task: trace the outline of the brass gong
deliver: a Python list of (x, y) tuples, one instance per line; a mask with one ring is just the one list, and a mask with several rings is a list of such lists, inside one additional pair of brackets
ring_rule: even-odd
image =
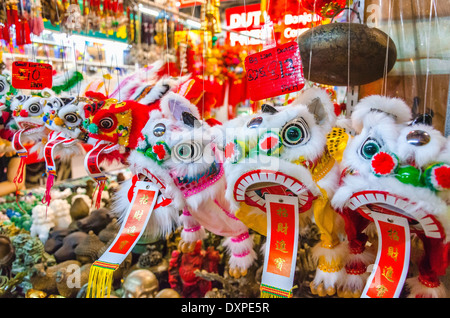
[[(386, 75), (392, 69), (396, 61), (397, 53), (395, 43), (386, 33), (376, 28), (370, 28), (366, 25), (355, 23), (331, 23), (324, 25), (320, 25), (305, 32), (297, 38), (302, 61), (305, 79), (322, 84), (337, 86), (355, 86), (370, 83), (383, 77), (387, 61)], [(348, 69), (348, 55), (349, 39), (350, 41), (350, 69)], [(348, 81), (348, 74), (351, 75)]]

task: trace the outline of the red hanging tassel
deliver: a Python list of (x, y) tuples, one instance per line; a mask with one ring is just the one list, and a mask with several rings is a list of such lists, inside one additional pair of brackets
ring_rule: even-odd
[(54, 173), (49, 173), (46, 184), (46, 191), (44, 196), (41, 202), (46, 205), (49, 206), (51, 199), (51, 190), (53, 186), (55, 177)]
[(95, 190), (94, 191), (94, 195), (95, 199), (94, 204), (95, 209), (100, 209), (101, 202), (102, 198), (102, 193), (106, 185), (106, 180), (107, 180), (106, 178), (104, 179), (97, 180), (97, 185)]
[(18, 200), (19, 198), (19, 184), (20, 184), (24, 181), (23, 178), (25, 166), (26, 166), (25, 161), (27, 157), (27, 155), (20, 155), (19, 153), (20, 159), (20, 163), (14, 179), (13, 180), (14, 183), (16, 188), (16, 202), (19, 208), (22, 212), (26, 213), (26, 211), (24, 211), (20, 205)]
[(24, 42), (24, 44), (31, 44), (30, 31), (29, 25), (27, 20), (22, 20), (22, 34)]

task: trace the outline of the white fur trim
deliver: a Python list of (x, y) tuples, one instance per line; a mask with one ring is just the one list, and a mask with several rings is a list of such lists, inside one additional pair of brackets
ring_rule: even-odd
[(236, 268), (245, 269), (243, 270), (250, 268), (252, 264), (253, 264), (257, 257), (255, 251), (251, 249), (248, 254), (242, 257), (237, 257), (232, 254), (231, 254), (228, 262), (231, 269), (232, 268)]
[(345, 264), (348, 253), (348, 248), (347, 244), (343, 243), (339, 243), (338, 245), (333, 248), (326, 248), (321, 246), (321, 242), (318, 242), (312, 249), (312, 255), (313, 259), (317, 262), (318, 261), (320, 257), (324, 257), (325, 261), (330, 262), (340, 259), (342, 264)]
[(411, 110), (409, 106), (402, 100), (398, 98), (394, 98), (377, 95), (373, 95), (364, 98), (356, 105), (353, 112), (351, 116), (352, 120), (352, 126), (358, 133), (361, 132), (365, 120), (375, 114), (376, 110), (382, 111), (387, 118), (388, 114), (392, 115), (396, 123), (405, 123), (411, 120)]
[(228, 237), (223, 241), (222, 245), (232, 254), (238, 254), (238, 255), (251, 250), (253, 249), (253, 235), (249, 235), (249, 237), (241, 241), (232, 241), (236, 239), (236, 237)]
[(343, 290), (349, 290), (353, 292), (362, 292), (365, 287), (366, 283), (367, 280), (370, 275), (371, 274), (366, 272), (366, 273), (359, 275), (354, 275), (346, 274), (343, 278), (343, 282), (342, 286)]
[[(206, 232), (203, 226), (201, 226), (199, 222), (191, 215), (181, 214), (180, 217), (180, 221), (183, 226), (183, 229), (180, 236), (183, 241), (188, 242), (195, 242), (199, 240), (202, 240), (206, 238)], [(194, 228), (196, 227), (201, 227), (196, 231), (187, 231), (184, 229)]]
[[(441, 134), (441, 132), (428, 125), (422, 124), (416, 124), (416, 125), (404, 127), (400, 132), (398, 139), (398, 145), (395, 153), (399, 157), (400, 161), (408, 162), (408, 160), (413, 159), (418, 167), (424, 167), (425, 165), (435, 161), (443, 150), (447, 139)], [(430, 137), (429, 143), (419, 146), (412, 145), (407, 142), (406, 138), (409, 132), (415, 130), (426, 131)], [(449, 157), (446, 161), (450, 161)]]
[(422, 284), (419, 280), (417, 276), (416, 277), (408, 278), (406, 281), (406, 286), (409, 290), (408, 298), (415, 298), (418, 296), (424, 296), (427, 298), (448, 298), (448, 292), (446, 288), (442, 283), (437, 287), (428, 287)]
[(344, 282), (344, 280), (346, 276), (345, 268), (342, 268), (340, 271), (336, 272), (325, 272), (319, 269), (316, 269), (315, 277), (314, 277), (313, 281), (316, 286), (322, 283), (324, 284), (324, 288), (326, 289), (330, 287), (334, 287), (337, 288), (341, 286)]

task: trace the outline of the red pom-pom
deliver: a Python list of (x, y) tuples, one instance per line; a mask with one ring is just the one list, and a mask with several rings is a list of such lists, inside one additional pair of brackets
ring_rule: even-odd
[(446, 165), (442, 165), (434, 169), (434, 176), (436, 184), (442, 189), (450, 189), (450, 166)]
[(392, 156), (392, 155), (385, 152), (379, 152), (373, 156), (371, 163), (372, 171), (377, 175), (388, 175), (394, 172), (396, 168), (398, 163), (397, 159)]

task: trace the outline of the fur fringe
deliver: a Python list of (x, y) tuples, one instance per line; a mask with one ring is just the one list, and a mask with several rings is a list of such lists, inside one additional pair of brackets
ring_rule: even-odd
[(428, 287), (422, 284), (419, 280), (417, 276), (416, 277), (408, 278), (406, 281), (406, 286), (410, 292), (407, 298), (448, 298), (448, 292), (446, 288), (442, 283), (437, 287)]
[(227, 237), (222, 244), (227, 250), (228, 251), (233, 254), (241, 254), (253, 249), (253, 235), (249, 235), (249, 237), (243, 240), (239, 241), (232, 241), (237, 238), (235, 237)]
[(181, 239), (186, 242), (195, 242), (199, 240), (202, 240), (206, 238), (206, 232), (203, 226), (200, 225), (194, 217), (190, 215), (182, 214), (179, 219), (184, 228), (189, 228), (200, 227), (199, 230), (193, 232), (184, 230), (181, 233)]
[(314, 277), (313, 281), (316, 286), (322, 283), (324, 284), (324, 288), (326, 289), (330, 287), (335, 287), (336, 289), (344, 284), (346, 276), (346, 273), (345, 268), (343, 268), (337, 272), (326, 272), (319, 269), (316, 269), (315, 277)]

